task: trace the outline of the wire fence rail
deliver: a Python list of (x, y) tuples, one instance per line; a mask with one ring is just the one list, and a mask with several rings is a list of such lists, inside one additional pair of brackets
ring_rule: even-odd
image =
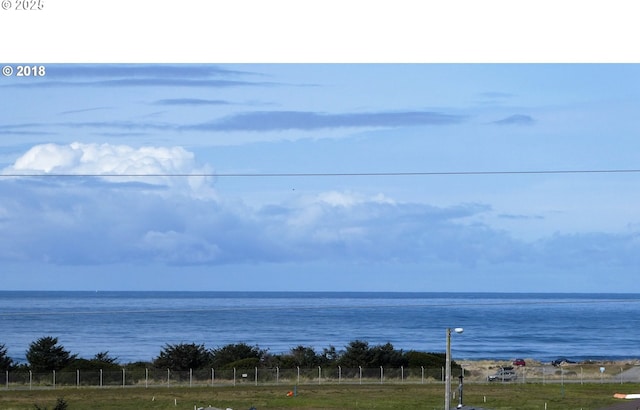
[[(130, 387), (187, 387), (255, 385), (266, 385), (359, 384), (417, 384), (444, 383), (444, 368), (410, 368), (406, 367), (394, 368), (345, 368), (339, 367), (293, 368), (271, 368), (191, 369), (187, 371), (178, 371), (152, 368), (136, 369), (123, 368), (119, 371), (88, 370), (37, 372), (26, 370), (7, 371), (0, 373), (0, 386), (7, 390), (53, 389), (75, 387), (79, 388)], [(506, 383), (510, 384), (525, 383), (621, 383), (640, 383), (640, 371), (629, 371), (629, 369), (607, 369), (601, 368), (599, 372), (587, 371), (579, 367), (573, 367), (569, 370), (540, 366), (515, 369), (516, 376), (508, 380), (488, 380), (495, 371), (479, 370), (464, 370), (462, 382), (467, 383)], [(451, 375), (454, 382), (460, 379), (461, 372), (459, 370)]]

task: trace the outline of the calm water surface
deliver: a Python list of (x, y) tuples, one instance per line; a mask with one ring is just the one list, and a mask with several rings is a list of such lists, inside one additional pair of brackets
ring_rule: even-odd
[(452, 336), (453, 356), (460, 359), (509, 359), (520, 357), (549, 361), (564, 355), (575, 360), (600, 359), (640, 358), (640, 294), (530, 294), (430, 293), (270, 292), (0, 292), (0, 344), (4, 344), (13, 359), (23, 361), (29, 343), (43, 336), (56, 336), (63, 347), (88, 359), (99, 352), (108, 351), (122, 363), (153, 360), (167, 343), (202, 343), (208, 348), (244, 342), (279, 354), (299, 345), (314, 347), (318, 351), (333, 345), (340, 351), (351, 341), (358, 339), (367, 341), (372, 345), (391, 342), (396, 349), (444, 352), (446, 327), (464, 327), (464, 334)]

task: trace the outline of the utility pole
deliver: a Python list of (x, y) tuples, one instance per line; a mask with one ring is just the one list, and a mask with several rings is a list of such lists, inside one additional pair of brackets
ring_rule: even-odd
[[(445, 410), (450, 410), (451, 388), (451, 328), (446, 328), (446, 342), (445, 365)], [(463, 333), (463, 328), (455, 328), (454, 331), (459, 334)]]

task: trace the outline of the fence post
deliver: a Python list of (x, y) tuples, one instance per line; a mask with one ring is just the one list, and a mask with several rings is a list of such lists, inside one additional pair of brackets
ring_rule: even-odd
[(321, 382), (321, 366), (318, 366), (318, 384), (322, 383)]
[(341, 382), (341, 366), (338, 366), (339, 376), (339, 385)]
[(189, 387), (192, 387), (192, 382), (193, 372), (191, 368), (189, 370)]
[(382, 385), (383, 381), (383, 366), (380, 366), (380, 382)]
[[(32, 372), (33, 371), (29, 370), (29, 390), (33, 389), (32, 388)], [(7, 378), (7, 384), (8, 382), (8, 376)]]
[(170, 370), (168, 367), (167, 372), (167, 386), (170, 387)]
[(301, 367), (297, 366), (297, 384), (300, 384), (300, 368)]
[(77, 369), (76, 374), (76, 388), (79, 388), (80, 378), (80, 373), (79, 369)]
[(401, 368), (401, 382), (404, 383), (404, 369), (402, 365)]
[(55, 389), (56, 385), (56, 373), (54, 369), (53, 371), (53, 389)]
[(236, 384), (236, 369), (234, 366), (233, 371), (233, 385), (235, 388)]
[(145, 388), (148, 388), (148, 368), (145, 368)]
[(276, 384), (279, 384), (279, 367), (276, 367)]
[(362, 382), (362, 366), (359, 366), (359, 383), (361, 386)]
[(213, 368), (211, 368), (211, 384), (213, 388), (214, 385), (215, 377), (215, 373)]
[(421, 383), (424, 384), (424, 366), (421, 366)]
[(5, 372), (5, 376), (6, 388), (8, 391), (9, 387), (9, 371), (7, 370)]
[(256, 387), (258, 384), (258, 368), (256, 365), (255, 370), (255, 378), (254, 376), (255, 382)]
[(126, 381), (126, 377), (125, 373), (126, 371), (124, 367), (122, 369), (122, 380), (123, 388), (125, 387)]

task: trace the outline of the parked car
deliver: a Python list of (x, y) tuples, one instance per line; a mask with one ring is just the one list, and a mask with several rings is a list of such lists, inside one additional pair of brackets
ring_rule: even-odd
[(556, 366), (560, 366), (564, 364), (572, 364), (576, 362), (563, 357), (561, 357), (551, 362), (552, 365), (558, 367)]
[(516, 371), (510, 366), (504, 367), (499, 369), (495, 374), (488, 376), (488, 382), (499, 381), (503, 382), (510, 381), (516, 381), (517, 377)]
[(526, 366), (526, 363), (524, 359), (518, 358), (514, 360), (513, 363), (514, 366)]

